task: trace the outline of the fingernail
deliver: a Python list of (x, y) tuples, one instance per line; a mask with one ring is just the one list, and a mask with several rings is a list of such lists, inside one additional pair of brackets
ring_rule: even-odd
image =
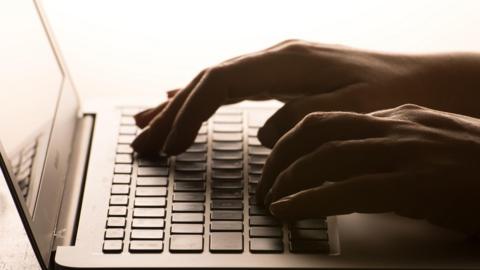
[(289, 202), (289, 200), (287, 199), (281, 199), (283, 200), (274, 201), (274, 202), (270, 204), (269, 209), (271, 214), (277, 216), (286, 208)]

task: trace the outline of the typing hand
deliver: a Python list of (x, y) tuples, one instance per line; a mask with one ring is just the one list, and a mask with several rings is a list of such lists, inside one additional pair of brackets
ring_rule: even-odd
[(286, 41), (265, 50), (232, 59), (203, 71), (188, 85), (176, 93), (173, 98), (155, 108), (143, 112), (136, 116), (137, 124), (145, 129), (132, 144), (133, 148), (142, 154), (153, 154), (163, 150), (168, 154), (174, 155), (183, 152), (193, 141), (202, 122), (209, 118), (219, 106), (238, 102), (245, 99), (252, 100), (276, 99), (286, 102), (285, 106), (269, 119), (258, 135), (261, 142), (271, 148), (279, 138), (310, 112), (338, 110), (367, 112), (399, 105), (408, 101), (403, 97), (406, 89), (412, 91), (416, 88), (409, 84), (419, 81), (413, 78), (424, 63), (422, 58), (410, 56), (392, 55), (363, 51), (338, 46), (324, 45), (299, 41)]
[[(265, 165), (263, 175), (257, 191), (258, 198), (270, 205), (271, 214), (286, 219), (296, 219), (353, 213), (369, 213), (392, 212), (408, 217), (425, 219), (435, 224), (472, 234), (480, 231), (480, 205), (478, 201), (480, 190), (480, 119), (438, 111), (415, 105), (404, 105), (396, 108), (365, 114), (338, 112), (319, 112), (309, 114), (277, 142)], [(332, 182), (324, 186), (325, 181)]]

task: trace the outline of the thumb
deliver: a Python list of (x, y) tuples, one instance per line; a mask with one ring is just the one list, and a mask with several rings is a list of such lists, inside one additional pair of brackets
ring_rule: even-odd
[(399, 197), (398, 191), (392, 183), (406, 177), (403, 173), (381, 173), (377, 174), (371, 174), (350, 178), (350, 179), (309, 189), (290, 195), (270, 204), (270, 212), (275, 216), (282, 219), (291, 220), (295, 220), (307, 218), (312, 218), (346, 214), (357, 212), (360, 213), (379, 213), (393, 211), (397, 209), (398, 205), (402, 205), (402, 201)]

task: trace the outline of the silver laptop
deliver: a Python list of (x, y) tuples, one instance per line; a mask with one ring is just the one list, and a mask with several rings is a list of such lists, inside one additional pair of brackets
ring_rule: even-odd
[(0, 115), (1, 169), (39, 263), (43, 268), (54, 267), (59, 269), (152, 268), (412, 268), (480, 268), (480, 248), (462, 235), (415, 220), (411, 220), (390, 214), (374, 215), (355, 214), (285, 223), (272, 217), (254, 200), (255, 188), (270, 150), (262, 146), (256, 138), (256, 132), (266, 119), (278, 107), (277, 103), (243, 103), (219, 109), (213, 117), (204, 123), (194, 143), (186, 152), (175, 157), (138, 158), (129, 145), (139, 131), (132, 117), (135, 113), (153, 104), (114, 99), (87, 101), (81, 107), (73, 85), (39, 3), (28, 0), (2, 1), (0, 21), (2, 41), (0, 47)]

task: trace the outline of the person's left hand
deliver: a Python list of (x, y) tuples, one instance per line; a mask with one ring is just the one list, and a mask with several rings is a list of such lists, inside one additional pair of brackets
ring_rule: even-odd
[(403, 216), (426, 219), (432, 223), (471, 234), (479, 233), (480, 227), (480, 119), (433, 110), (415, 105), (404, 105), (396, 108), (365, 114), (341, 112), (321, 112), (309, 114), (278, 141), (267, 161), (262, 178), (257, 190), (257, 198), (269, 204), (272, 214), (283, 219), (297, 219), (346, 214), (355, 212), (364, 213), (394, 212)]

